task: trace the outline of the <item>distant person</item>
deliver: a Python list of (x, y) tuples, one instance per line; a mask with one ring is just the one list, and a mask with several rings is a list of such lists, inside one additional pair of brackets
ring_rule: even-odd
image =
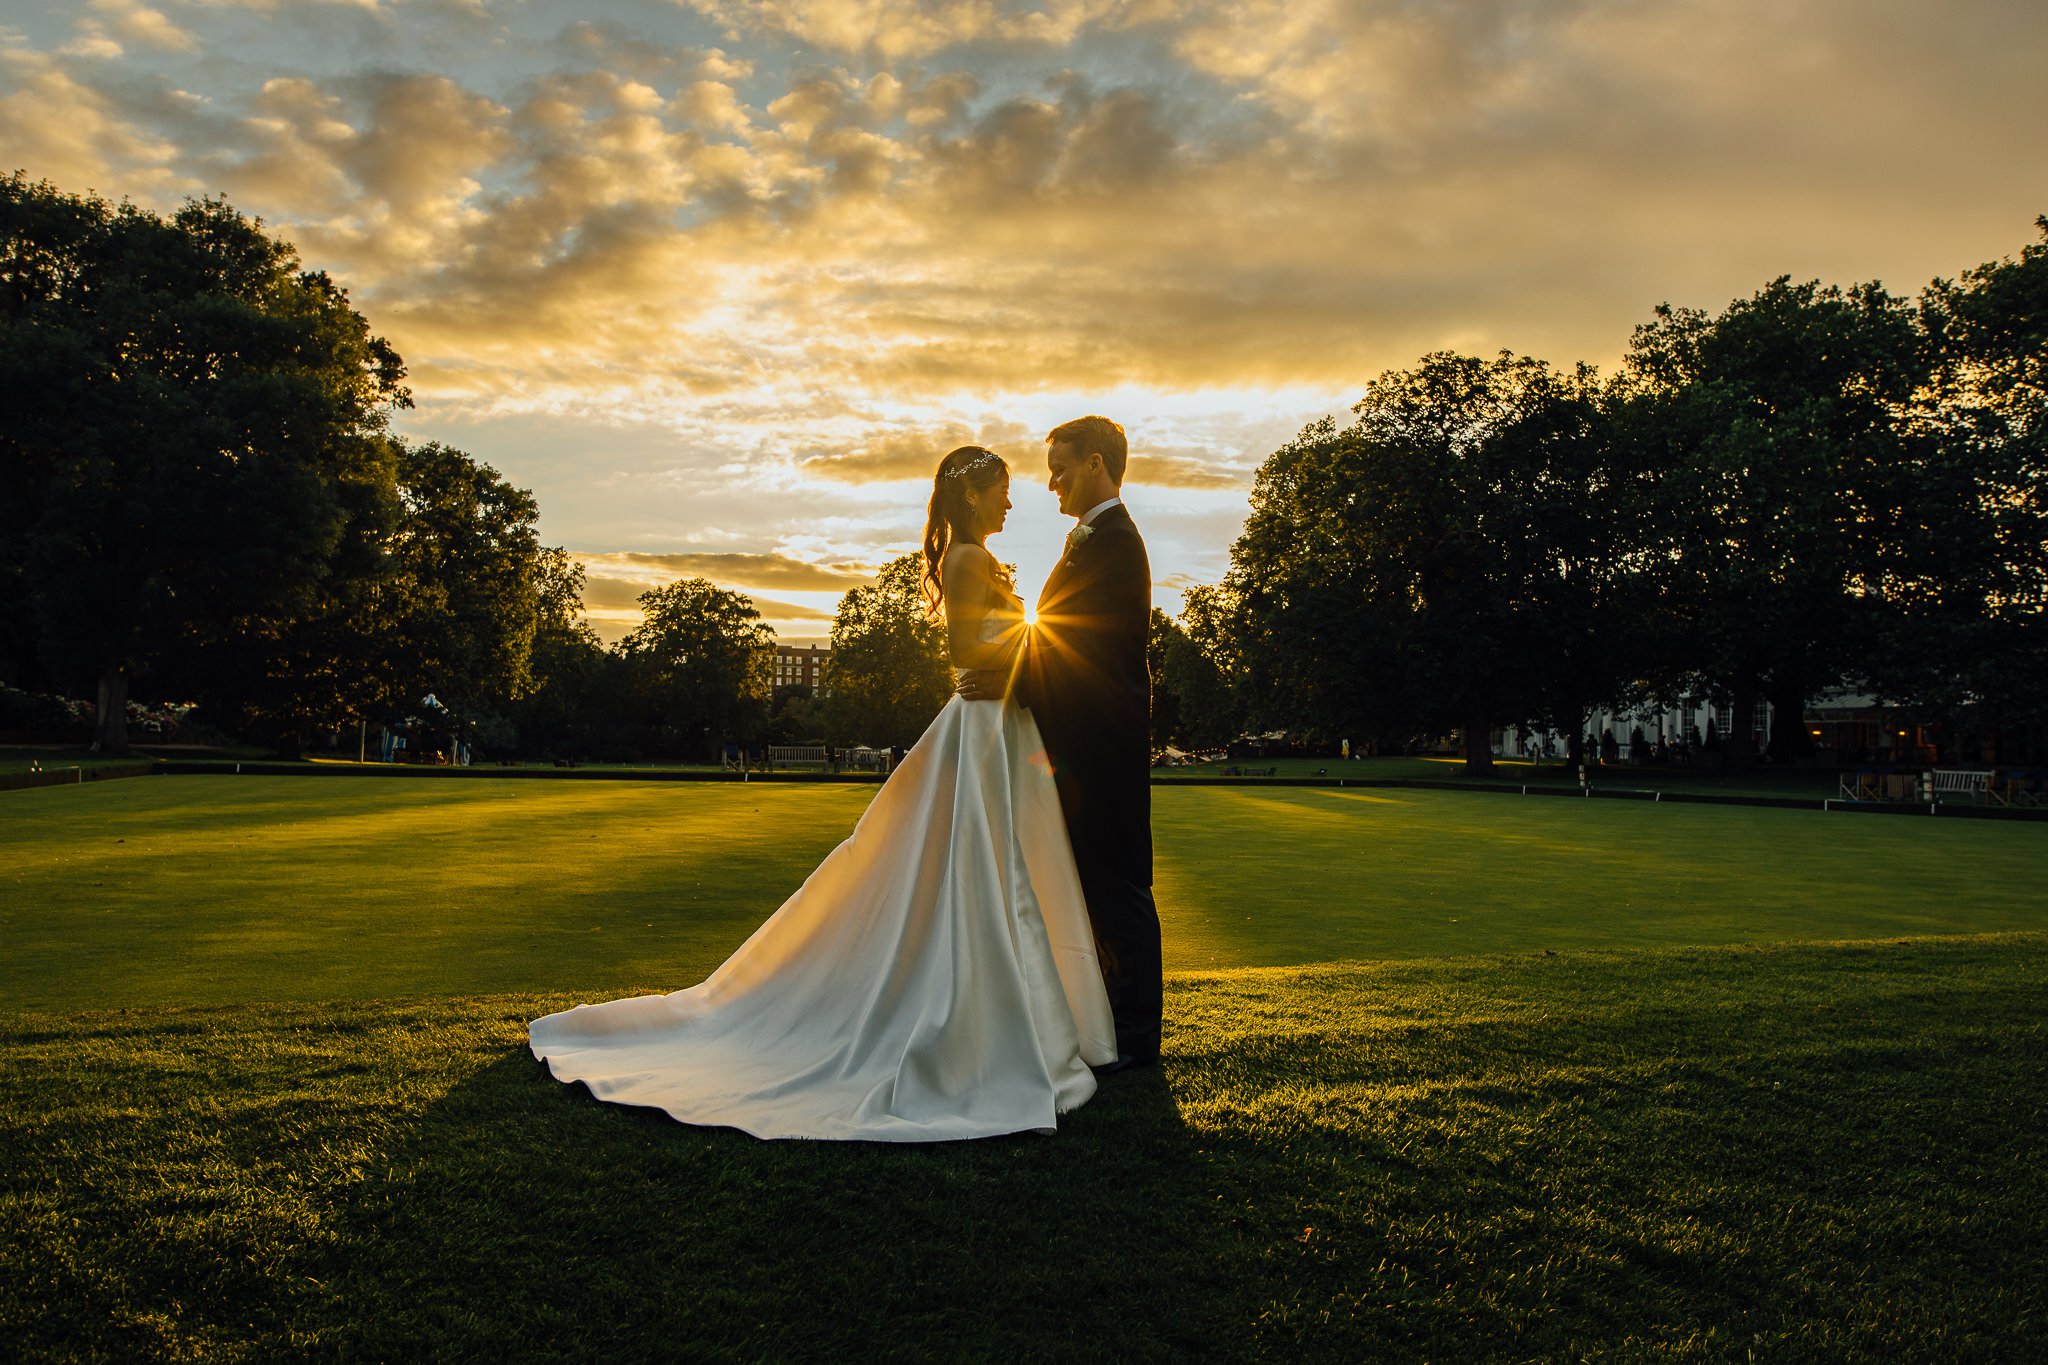
[(992, 451), (970, 445), (948, 453), (935, 472), (925, 535), (925, 583), (935, 611), (943, 603), (949, 652), (966, 693), (950, 702), (899, 764), (847, 837), (749, 940), (701, 984), (682, 991), (581, 1006), (532, 1021), (530, 1047), (561, 1081), (581, 1081), (601, 1100), (660, 1108), (683, 1122), (736, 1127), (757, 1136), (919, 1142), (1045, 1130), (1096, 1092), (1095, 1066), (1115, 1065), (1118, 1033), (1060, 797), (1033, 714), (1005, 699), (1025, 641), (1022, 604), (985, 540), (1003, 528), (1010, 505), (1008, 466)]

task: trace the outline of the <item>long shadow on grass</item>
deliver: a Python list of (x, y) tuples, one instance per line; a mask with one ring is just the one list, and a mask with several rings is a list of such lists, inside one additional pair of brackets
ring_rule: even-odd
[(567, 1003), (556, 997), (45, 1015), (0, 1030), (0, 1326), (25, 1358), (335, 1356), (372, 1359), (981, 1358), (1566, 1359), (1588, 1357), (2024, 1359), (2048, 1352), (2036, 1286), (2048, 1280), (2038, 1209), (2048, 1206), (2048, 935), (1911, 944), (1487, 959), (1176, 977), (1169, 985), (1167, 1067), (1117, 1076), (1055, 1135), (929, 1146), (763, 1142), (599, 1103), (552, 1080), (523, 1048), (524, 1020)]
[(518, 1343), (633, 1360), (664, 1341), (686, 1353), (752, 1356), (1066, 1356), (1111, 1342), (1162, 1358), (1197, 1351), (1236, 1317), (1239, 1287), (1213, 1257), (1214, 1276), (1191, 1275), (1187, 1251), (1227, 1236), (1233, 1213), (1213, 1188), (1209, 1157), (1181, 1119), (1166, 1075), (1157, 1069), (1116, 1076), (1054, 1135), (928, 1145), (762, 1142), (735, 1131), (681, 1126), (660, 1112), (607, 1105), (553, 1081), (522, 1047), (482, 1067), (426, 1112), (403, 1150), (391, 1153), (392, 1182), (352, 1202), (366, 1223), (341, 1240), (388, 1251), (376, 1264), (342, 1263), (329, 1287), (347, 1307), (349, 1351), (398, 1356), (422, 1349), (490, 1356)]

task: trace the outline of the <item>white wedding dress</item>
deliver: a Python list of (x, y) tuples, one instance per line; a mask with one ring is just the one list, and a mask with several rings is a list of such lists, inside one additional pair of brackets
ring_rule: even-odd
[(659, 1108), (685, 1123), (736, 1127), (758, 1137), (922, 1142), (1054, 1129), (1056, 1116), (1089, 1100), (1097, 1084), (1088, 1066), (1116, 1058), (1113, 1024), (1059, 802), (1035, 723), (1011, 702), (971, 702), (955, 697), (903, 759), (847, 838), (756, 933), (702, 984), (676, 992), (581, 1006), (532, 1021), (531, 1050), (564, 1082), (582, 1081), (602, 1101)]

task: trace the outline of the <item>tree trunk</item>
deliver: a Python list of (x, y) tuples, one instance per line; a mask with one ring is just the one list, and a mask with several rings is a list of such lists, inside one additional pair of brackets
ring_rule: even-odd
[(126, 755), (129, 751), (126, 717), (129, 683), (125, 670), (117, 666), (110, 666), (102, 671), (98, 687), (97, 729), (93, 749), (97, 752), (109, 755)]
[(1477, 713), (1475, 708), (1475, 714), (1469, 719), (1465, 729), (1465, 754), (1467, 775), (1488, 774), (1494, 771), (1490, 740), (1490, 720), (1482, 713)]
[(1732, 691), (1730, 723), (1727, 734), (1722, 737), (1724, 769), (1748, 769), (1754, 765), (1755, 749), (1753, 737), (1754, 715), (1759, 696), (1759, 689), (1753, 678), (1745, 677), (1736, 683)]
[(1795, 681), (1773, 685), (1767, 695), (1773, 709), (1769, 744), (1773, 761), (1781, 763), (1808, 761), (1813, 757), (1814, 746), (1804, 718), (1806, 694), (1802, 685)]

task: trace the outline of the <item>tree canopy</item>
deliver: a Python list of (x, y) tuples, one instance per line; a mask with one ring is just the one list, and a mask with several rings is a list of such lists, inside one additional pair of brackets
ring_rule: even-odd
[(828, 730), (834, 742), (906, 747), (913, 744), (950, 697), (954, 686), (942, 622), (929, 615), (919, 582), (923, 557), (914, 553), (895, 558), (882, 568), (875, 585), (851, 589), (840, 600), (831, 633), (832, 653), (826, 668)]
[(354, 522), (377, 517), (390, 453), (382, 435), (390, 410), (407, 402), (402, 363), (323, 273), (301, 270), (294, 251), (219, 200), (193, 201), (169, 218), (92, 197), (69, 196), (16, 174), (0, 182), (0, 447), (8, 474), (8, 506), (0, 521), (0, 564), (25, 601), (37, 656), (53, 676), (98, 682), (101, 746), (121, 751), (128, 686), (193, 641), (218, 640), (307, 612)]
[(618, 649), (625, 667), (627, 700), (634, 708), (634, 721), (659, 755), (712, 757), (722, 743), (754, 739), (767, 714), (774, 673), (773, 635), (748, 597), (691, 577), (640, 595), (645, 620), (621, 641)]

